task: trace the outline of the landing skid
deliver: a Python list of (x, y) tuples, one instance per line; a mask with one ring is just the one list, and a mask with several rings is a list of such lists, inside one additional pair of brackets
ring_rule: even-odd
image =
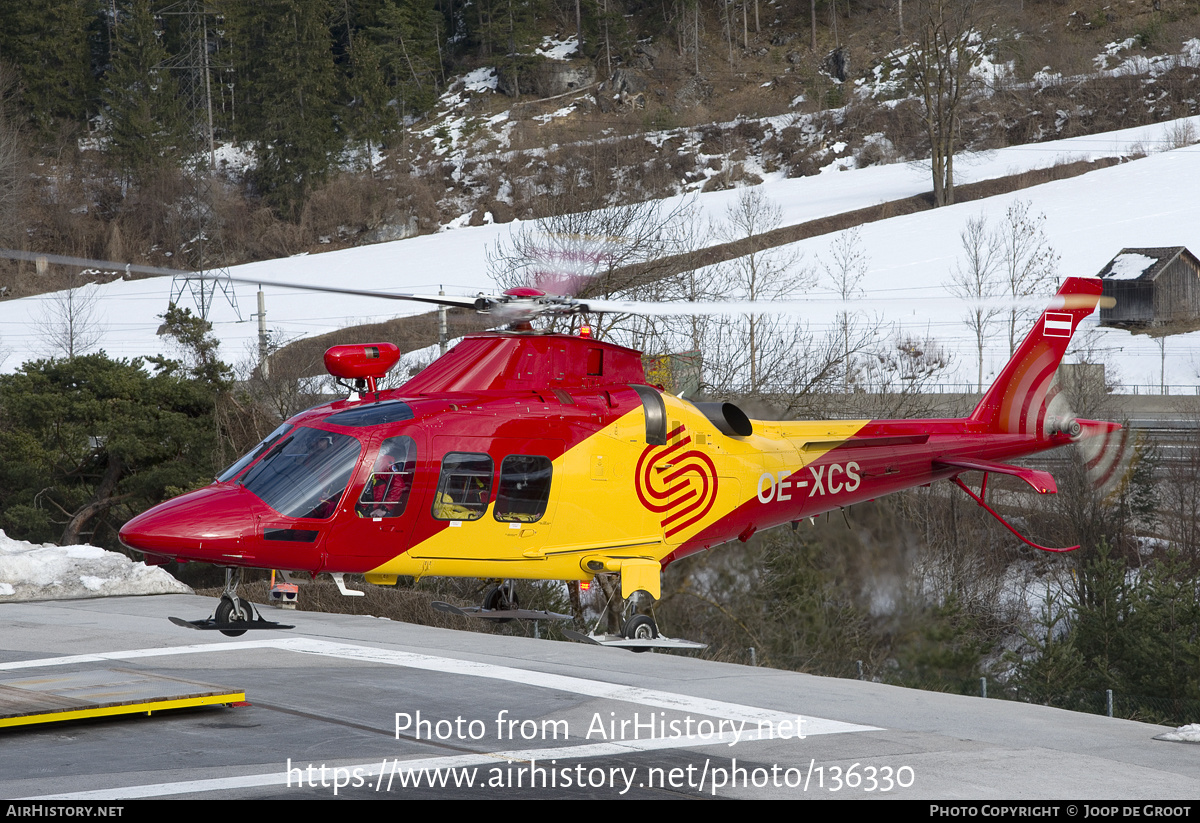
[(434, 601), (430, 604), (435, 610), (456, 615), (495, 621), (509, 621), (514, 619), (529, 620), (572, 620), (572, 616), (546, 611), (537, 611), (525, 609), (487, 609), (480, 607), (460, 607), (441, 601)]
[(250, 630), (281, 629), (290, 629), (294, 626), (264, 620), (251, 603), (237, 595), (237, 589), (242, 579), (243, 569), (225, 568), (225, 585), (219, 603), (212, 616), (205, 620), (189, 621), (174, 617), (168, 618), (172, 623), (182, 627), (200, 630), (214, 630), (231, 637), (238, 637)]
[(295, 626), (265, 620), (260, 617), (252, 620), (237, 620), (225, 622), (219, 622), (214, 618), (191, 621), (172, 616), (168, 619), (174, 624), (178, 626), (200, 630), (216, 630), (224, 633), (233, 632), (240, 634), (248, 630), (291, 629)]
[(568, 638), (575, 641), (594, 645), (628, 649), (637, 652), (646, 651), (652, 649), (691, 649), (695, 650), (707, 648), (707, 644), (679, 639), (673, 639), (664, 637), (631, 639), (618, 635), (609, 634), (599, 635), (586, 635), (570, 629), (564, 629), (563, 634)]

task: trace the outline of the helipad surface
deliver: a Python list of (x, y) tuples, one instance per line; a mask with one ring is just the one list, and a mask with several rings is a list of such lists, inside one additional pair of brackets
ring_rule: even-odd
[(205, 616), (214, 604), (204, 597), (172, 596), (0, 604), (0, 680), (111, 669), (236, 686), (245, 691), (248, 707), (194, 709), (0, 730), (0, 797), (112, 800), (152, 797), (201, 798), (521, 798), (644, 797), (1014, 799), (1063, 798), (1168, 800), (1200, 798), (1200, 747), (1154, 740), (1164, 727), (1039, 707), (654, 654), (420, 627), (369, 618), (297, 613), (295, 630), (232, 639), (173, 627), (165, 616)]

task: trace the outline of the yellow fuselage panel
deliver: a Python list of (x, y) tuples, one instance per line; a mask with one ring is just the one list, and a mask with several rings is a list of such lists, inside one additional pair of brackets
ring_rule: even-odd
[(765, 475), (785, 476), (803, 468), (861, 429), (867, 421), (825, 421), (786, 423), (754, 423), (756, 433), (748, 437), (725, 437), (692, 405), (665, 395), (669, 420), (667, 445), (647, 446), (644, 411), (633, 411), (554, 459), (551, 496), (546, 515), (537, 522), (508, 523), (495, 520), (492, 506), (476, 521), (452, 521), (447, 528), (372, 570), (372, 574), (471, 576), (528, 579), (588, 579), (593, 576), (580, 565), (587, 556), (662, 559), (684, 542), (754, 498)]

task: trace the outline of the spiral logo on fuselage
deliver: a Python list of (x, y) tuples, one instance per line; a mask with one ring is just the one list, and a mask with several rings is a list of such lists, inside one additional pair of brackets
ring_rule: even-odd
[(641, 455), (636, 468), (635, 487), (639, 500), (649, 511), (666, 515), (661, 521), (664, 537), (669, 538), (701, 520), (711, 509), (716, 499), (718, 480), (714, 463), (706, 454), (693, 448), (690, 435), (686, 435), (686, 427), (681, 425), (669, 433), (667, 446), (648, 446)]

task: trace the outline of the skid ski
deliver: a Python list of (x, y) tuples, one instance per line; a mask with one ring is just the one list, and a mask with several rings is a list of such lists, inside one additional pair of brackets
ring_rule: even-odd
[(631, 639), (618, 635), (605, 634), (601, 635), (586, 635), (576, 631), (564, 629), (563, 634), (568, 638), (575, 641), (594, 645), (627, 649), (633, 651), (644, 651), (652, 649), (686, 649), (695, 650), (707, 648), (707, 644), (687, 640), (667, 638), (662, 636), (652, 639)]
[(463, 616), (496, 621), (509, 621), (514, 619), (531, 620), (572, 620), (572, 616), (546, 611), (537, 611), (525, 609), (489, 610), (478, 607), (460, 607), (441, 601), (434, 601), (430, 604), (434, 609), (442, 612)]
[(291, 629), (295, 626), (261, 619), (242, 621), (233, 621), (225, 623), (219, 623), (213, 618), (190, 621), (172, 616), (168, 618), (173, 624), (183, 627), (201, 630), (234, 631), (279, 629)]

